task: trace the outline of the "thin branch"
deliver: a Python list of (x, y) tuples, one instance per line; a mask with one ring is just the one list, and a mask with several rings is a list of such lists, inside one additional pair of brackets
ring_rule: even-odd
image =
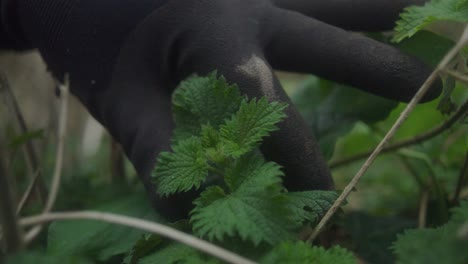
[(443, 69), (445, 70), (441, 71), (449, 75), (457, 80), (466, 84), (468, 84), (468, 76), (466, 75), (464, 75), (456, 71), (451, 70), (447, 69)]
[(23, 209), (27, 202), (31, 196), (36, 185), (36, 181), (37, 181), (40, 174), (40, 170), (38, 170), (33, 177), (28, 187), (19, 202), (16, 210), (16, 214), (19, 215)]
[(21, 231), (19, 227), (15, 212), (14, 205), (10, 190), (8, 181), (9, 175), (7, 168), (5, 159), (6, 155), (0, 151), (0, 222), (2, 227), (6, 248), (6, 253), (13, 253), (19, 250), (23, 245)]
[(462, 189), (468, 177), (468, 152), (467, 150), (464, 163), (459, 175), (453, 200), (453, 204), (458, 204), (461, 192)]
[[(465, 116), (468, 112), (468, 99), (450, 118), (440, 125), (434, 128), (429, 131), (411, 138), (387, 146), (383, 148), (382, 153), (386, 153), (394, 151), (398, 149), (421, 143), (439, 135), (450, 128), (460, 119)], [(353, 162), (358, 161), (367, 157), (373, 152), (368, 150), (367, 152), (358, 154), (357, 155), (330, 163), (330, 168), (335, 168), (349, 164)]]
[(424, 228), (426, 225), (426, 221), (427, 211), (429, 200), (429, 194), (430, 194), (429, 190), (423, 190), (421, 196), (420, 204), (419, 208), (418, 219), (418, 228)]
[(89, 211), (82, 211), (80, 212), (47, 213), (36, 216), (24, 218), (20, 220), (20, 224), (24, 226), (41, 224), (57, 220), (73, 220), (84, 219), (101, 221), (130, 227), (160, 235), (173, 240), (184, 244), (218, 258), (229, 263), (255, 264), (251, 261), (217, 246), (177, 230), (161, 224), (135, 218), (115, 214)]
[(426, 80), (418, 91), (400, 115), (397, 120), (360, 169), (343, 191), (338, 198), (319, 223), (310, 236), (307, 241), (312, 242), (318, 235), (347, 198), (351, 192), (356, 186), (360, 179), (383, 149), (385, 144), (391, 139), (416, 106), (418, 102), (422, 99), (424, 95), (430, 88), (432, 84), (438, 77), (439, 72), (446, 67), (446, 66), (468, 42), (468, 26), (467, 24), (462, 36), (455, 46), (444, 57), (437, 67)]
[[(0, 91), (5, 92), (7, 105), (12, 115), (14, 115), (17, 124), (17, 129), (20, 133), (24, 134), (28, 133), (28, 129), (23, 115), (8, 81), (5, 75), (0, 72)], [(29, 171), (31, 179), (32, 179), (34, 173), (39, 170), (39, 164), (36, 152), (35, 151), (34, 146), (31, 141), (27, 141), (23, 144), (22, 148)], [(43, 179), (39, 174), (36, 184), (37, 191), (40, 199), (43, 203), (45, 201), (47, 194), (47, 190)]]
[[(59, 85), (61, 102), (60, 105), (59, 115), (58, 130), (58, 140), (56, 154), (56, 159), (51, 187), (43, 212), (44, 213), (50, 212), (53, 207), (57, 197), (60, 185), (62, 173), (64, 150), (64, 141), (66, 130), (68, 111), (69, 87), (69, 77), (67, 74), (65, 77), (65, 83)], [(40, 232), (42, 229), (42, 224), (31, 229), (25, 236), (25, 242), (28, 243), (32, 241)]]

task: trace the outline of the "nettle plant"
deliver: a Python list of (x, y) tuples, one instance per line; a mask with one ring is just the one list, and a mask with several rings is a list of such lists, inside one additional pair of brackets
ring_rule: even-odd
[[(172, 151), (161, 153), (153, 173), (153, 180), (160, 195), (165, 196), (204, 187), (200, 195), (194, 202), (195, 208), (191, 211), (189, 221), (193, 234), (217, 243), (230, 244), (238, 247), (247, 246), (268, 249), (283, 242), (297, 240), (296, 233), (306, 224), (314, 224), (329, 208), (337, 196), (336, 192), (328, 191), (316, 191), (288, 192), (282, 184), (283, 173), (279, 165), (265, 160), (259, 149), (262, 139), (277, 129), (276, 124), (286, 117), (283, 111), (288, 105), (276, 102), (268, 102), (266, 98), (250, 99), (241, 95), (236, 85), (228, 85), (223, 77), (218, 78), (215, 72), (205, 77), (194, 76), (182, 82), (173, 94), (173, 110), (176, 127), (174, 131)], [(296, 246), (305, 254), (328, 254), (323, 250), (317, 250), (302, 243), (281, 245), (287, 248)], [(329, 254), (343, 255), (344, 249), (334, 249)]]

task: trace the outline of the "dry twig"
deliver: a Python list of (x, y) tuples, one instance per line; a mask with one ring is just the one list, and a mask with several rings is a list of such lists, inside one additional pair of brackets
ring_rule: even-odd
[(443, 70), (465, 45), (468, 44), (468, 26), (467, 24), (460, 39), (456, 44), (445, 56), (421, 87), (400, 115), (397, 120), (360, 169), (343, 191), (335, 202), (322, 219), (309, 237), (307, 241), (312, 242), (318, 235), (347, 198), (351, 192), (356, 186), (360, 179), (371, 165), (376, 158), (382, 151), (384, 149), (384, 145), (393, 137), (396, 132), (416, 106), (419, 101), (423, 98), (424, 94), (428, 91), (432, 84), (438, 77), (439, 72)]
[[(381, 153), (386, 153), (394, 151), (398, 149), (421, 143), (439, 135), (450, 128), (459, 120), (468, 113), (468, 101), (466, 101), (450, 118), (440, 125), (434, 128), (429, 131), (422, 134), (387, 146), (382, 149)], [(372, 151), (366, 151), (368, 152), (361, 153), (354, 156), (330, 163), (330, 168), (335, 168), (346, 165), (351, 163), (365, 158), (372, 154)]]
[(57, 220), (74, 220), (81, 219), (96, 220), (120, 225), (127, 226), (160, 235), (202, 251), (229, 263), (255, 264), (251, 261), (217, 246), (200, 239), (164, 225), (136, 218), (108, 213), (88, 211), (78, 212), (46, 213), (36, 216), (24, 218), (20, 220), (21, 225), (25, 226), (32, 225), (41, 224)]
[[(15, 117), (17, 129), (16, 130), (22, 134), (27, 134), (29, 130), (28, 129), (24, 117), (21, 112), (20, 108), (12, 90), (6, 77), (3, 73), (0, 72), (0, 91), (4, 92), (6, 96), (6, 103), (8, 108), (11, 113)], [(28, 141), (23, 144), (22, 148), (23, 152), (29, 172), (30, 177), (32, 182), (33, 175), (39, 170), (39, 163), (37, 155), (35, 151), (34, 146), (31, 141)], [(39, 174), (34, 186), (37, 190), (40, 200), (44, 202), (46, 198), (47, 194), (46, 186), (42, 177)]]
[[(66, 129), (68, 112), (69, 86), (69, 78), (68, 74), (65, 78), (65, 83), (60, 85), (59, 86), (61, 94), (60, 95), (61, 100), (59, 116), (58, 129), (58, 139), (56, 155), (56, 159), (51, 187), (45, 206), (42, 213), (47, 213), (51, 211), (56, 200), (59, 189), (62, 173), (64, 150), (64, 141)], [(25, 242), (28, 243), (32, 241), (40, 232), (42, 229), (42, 224), (31, 229), (25, 236)]]

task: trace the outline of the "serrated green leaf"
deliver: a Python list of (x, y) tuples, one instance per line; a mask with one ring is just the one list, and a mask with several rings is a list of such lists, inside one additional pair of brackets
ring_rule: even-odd
[(264, 191), (269, 188), (273, 188), (275, 187), (280, 188), (282, 172), (278, 164), (271, 162), (265, 162), (262, 156), (257, 153), (249, 153), (234, 162), (232, 166), (226, 169), (225, 177), (225, 181), (231, 192), (234, 192), (240, 195)]
[(415, 229), (409, 230), (398, 236), (397, 240), (392, 247), (397, 257), (399, 263), (441, 263), (462, 264), (467, 263), (468, 257), (468, 240), (461, 239), (457, 236), (457, 232), (464, 222), (468, 220), (468, 201), (466, 200), (461, 203), (460, 207), (454, 209), (452, 219), (446, 224), (438, 228)]
[(338, 195), (335, 191), (304, 191), (302, 192), (291, 192), (287, 193), (288, 198), (290, 202), (290, 207), (294, 214), (294, 219), (301, 223), (304, 221), (308, 221), (312, 223), (316, 223), (328, 210), (332, 206)]
[(211, 187), (204, 191), (201, 196), (194, 203), (197, 207), (192, 211), (191, 221), (195, 233), (208, 239), (222, 241), (225, 236), (232, 237), (238, 235), (244, 240), (250, 240), (256, 245), (263, 241), (272, 244), (291, 237), (289, 231), (292, 227), (290, 216), (291, 212), (288, 206), (288, 201), (283, 193), (280, 185), (282, 172), (279, 170), (279, 166), (271, 162), (265, 163), (262, 157), (257, 154), (249, 154), (237, 161), (234, 166), (226, 171), (226, 181), (232, 193), (227, 194), (219, 187)]
[(261, 142), (262, 138), (268, 136), (270, 132), (277, 130), (276, 124), (286, 117), (283, 111), (288, 106), (285, 104), (275, 102), (269, 103), (265, 97), (257, 101), (254, 97), (250, 102), (244, 101), (242, 102), (238, 112), (224, 125), (220, 127), (220, 132), (223, 143), (227, 152), (234, 157), (238, 157), (254, 149)]
[(266, 264), (287, 263), (303, 263), (326, 264), (353, 264), (357, 263), (356, 258), (347, 250), (338, 246), (335, 246), (327, 250), (321, 247), (312, 246), (304, 242), (286, 242), (275, 247), (271, 252), (261, 259), (260, 263)]
[(182, 81), (173, 94), (173, 110), (176, 127), (173, 139), (175, 140), (189, 136), (195, 135), (199, 135), (202, 125), (210, 124), (216, 129), (235, 113), (239, 109), (241, 100), (245, 97), (240, 95), (239, 90), (236, 85), (229, 85), (223, 77), (217, 78), (215, 71), (206, 77), (195, 76)]
[(193, 188), (199, 188), (208, 174), (209, 166), (202, 145), (201, 139), (196, 137), (191, 137), (191, 138), (183, 140), (173, 147), (173, 152), (164, 152), (159, 155), (157, 165), (153, 173), (153, 180), (156, 185), (157, 190), (160, 195), (166, 196), (173, 193), (189, 191)]
[(400, 16), (400, 20), (397, 21), (395, 29), (396, 33), (392, 41), (399, 42), (406, 38), (413, 36), (416, 32), (437, 21), (451, 21), (464, 23), (468, 22), (468, 0), (433, 0), (422, 6), (413, 6), (406, 8)]
[[(228, 195), (223, 198), (214, 200), (212, 203), (202, 207), (198, 204), (205, 204), (205, 201), (201, 202), (195, 201), (196, 207), (192, 212), (191, 221), (195, 234), (213, 240), (223, 241), (224, 236), (232, 237), (238, 235), (244, 240), (252, 241), (256, 245), (263, 241), (272, 244), (293, 238), (289, 231), (291, 226), (288, 220), (289, 210), (287, 210), (287, 201), (284, 195), (274, 195), (267, 192), (262, 192), (249, 195), (242, 195), (232, 194)], [(213, 196), (217, 194), (206, 194), (206, 196)], [(212, 188), (204, 192), (214, 191)]]

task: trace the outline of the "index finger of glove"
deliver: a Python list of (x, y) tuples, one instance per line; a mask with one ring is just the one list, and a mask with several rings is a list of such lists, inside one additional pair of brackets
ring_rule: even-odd
[(412, 5), (421, 5), (428, 1), (424, 0), (334, 0), (271, 0), (274, 4), (281, 8), (295, 11), (345, 29), (359, 31), (377, 31), (388, 30), (393, 28), (400, 12), (406, 7)]
[[(404, 53), (395, 48), (358, 34), (348, 32), (339, 28), (329, 25), (317, 20), (289, 10), (277, 9), (276, 20), (283, 19), (274, 26), (275, 30), (272, 38), (265, 51), (268, 60), (275, 68), (283, 70), (316, 74), (325, 78), (354, 86), (365, 91), (394, 100), (409, 101), (431, 72), (430, 68), (419, 60)], [(426, 96), (425, 100), (433, 99), (440, 94), (441, 84), (437, 82)]]

